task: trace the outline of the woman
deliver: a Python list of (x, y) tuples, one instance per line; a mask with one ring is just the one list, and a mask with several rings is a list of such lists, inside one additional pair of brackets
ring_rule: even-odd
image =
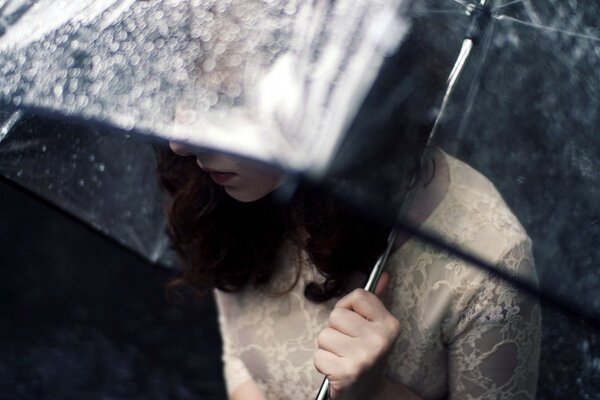
[[(301, 188), (286, 206), (276, 202), (272, 193), (287, 180), (285, 174), (246, 160), (213, 152), (193, 150), (181, 144), (170, 143), (172, 151), (161, 149), (158, 170), (163, 187), (170, 193), (169, 232), (185, 268), (180, 280), (199, 288), (214, 287), (223, 342), (224, 375), (230, 399), (312, 399), (325, 375), (329, 380), (332, 399), (531, 399), (535, 398), (540, 338), (540, 309), (535, 300), (515, 291), (511, 286), (407, 235), (398, 237), (374, 296), (360, 289), (374, 263), (384, 249), (388, 232), (355, 214), (333, 196)], [(429, 149), (422, 158), (431, 126), (431, 117), (452, 63), (432, 56), (446, 53), (450, 59), (456, 57), (453, 50), (424, 39), (432, 27), (414, 23), (396, 54), (387, 58), (348, 132), (329, 173), (340, 190), (354, 190), (357, 196), (383, 194), (379, 200), (397, 204), (411, 191), (405, 215), (413, 224), (435, 232), (454, 245), (503, 267), (511, 274), (536, 282), (529, 238), (491, 183), (482, 175), (438, 149)]]
[[(324, 374), (329, 378), (331, 399), (534, 399), (540, 338), (540, 309), (535, 300), (518, 292), (505, 283), (410, 237), (399, 237), (374, 296), (359, 288), (385, 243), (386, 232), (347, 211), (337, 200), (301, 190), (287, 207), (278, 206), (271, 195), (286, 179), (285, 175), (255, 163), (217, 153), (195, 151), (176, 143), (169, 143), (175, 153), (161, 152), (159, 170), (163, 185), (173, 196), (169, 216), (171, 238), (186, 267), (181, 279), (199, 287), (214, 286), (222, 335), (225, 378), (230, 399), (306, 399), (314, 396)], [(434, 231), (459, 247), (497, 263), (513, 275), (536, 280), (529, 238), (490, 182), (468, 166), (437, 149), (429, 151), (430, 168), (421, 173), (406, 214), (413, 223)]]

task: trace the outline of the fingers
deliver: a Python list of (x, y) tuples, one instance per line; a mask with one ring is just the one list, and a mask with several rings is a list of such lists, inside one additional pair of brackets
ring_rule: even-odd
[(365, 318), (353, 311), (345, 308), (337, 307), (332, 310), (327, 323), (328, 326), (338, 331), (351, 337), (358, 337), (364, 335), (364, 328)]
[(344, 357), (352, 354), (356, 347), (356, 339), (353, 338), (333, 328), (328, 327), (322, 330), (318, 337), (318, 346), (319, 348), (335, 354), (340, 357)]
[[(318, 349), (314, 356), (315, 368), (330, 380), (330, 393), (333, 398), (346, 392), (372, 387), (381, 372), (379, 366), (384, 360), (397, 337), (400, 331), (399, 321), (388, 311), (380, 299), (374, 294), (361, 289), (356, 289), (338, 301), (331, 313), (326, 326), (317, 338)], [(389, 274), (383, 274), (376, 288), (378, 295), (382, 293), (389, 281)]]
[(318, 349), (314, 355), (314, 364), (316, 369), (322, 374), (328, 376), (340, 372), (340, 368), (344, 366), (344, 364), (341, 360), (342, 358), (333, 353), (322, 349)]
[(343, 308), (354, 311), (364, 318), (370, 321), (375, 321), (383, 319), (389, 314), (386, 308), (376, 295), (363, 289), (356, 289), (335, 303), (335, 308)]
[(374, 293), (377, 297), (381, 298), (381, 297), (387, 286), (390, 280), (390, 276), (389, 273), (384, 271), (385, 272), (382, 272), (378, 281), (375, 288)]

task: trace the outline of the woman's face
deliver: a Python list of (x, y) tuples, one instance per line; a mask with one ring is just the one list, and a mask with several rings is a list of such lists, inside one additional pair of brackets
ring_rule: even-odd
[(211, 151), (193, 150), (184, 145), (173, 142), (168, 142), (172, 151), (181, 156), (195, 156), (198, 164), (201, 169), (208, 173), (211, 179), (217, 184), (223, 186), (227, 194), (236, 200), (243, 202), (250, 202), (255, 201), (265, 196), (283, 184), (285, 180), (285, 175), (274, 169), (252, 161)]

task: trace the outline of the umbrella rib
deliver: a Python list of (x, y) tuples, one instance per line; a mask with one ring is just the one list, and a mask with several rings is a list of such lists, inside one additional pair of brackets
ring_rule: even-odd
[(482, 49), (482, 53), (479, 62), (476, 66), (475, 72), (472, 80), (468, 87), (467, 95), (464, 102), (465, 106), (465, 111), (460, 118), (460, 122), (457, 129), (456, 136), (458, 140), (466, 133), (467, 122), (473, 111), (473, 105), (477, 94), (479, 90), (479, 84), (481, 81), (482, 72), (487, 61), (488, 54), (490, 50), (493, 38), (494, 28), (492, 25), (490, 33), (485, 39), (484, 43), (480, 44), (480, 49)]
[[(4, 14), (6, 10), (12, 3), (10, 0), (4, 4), (0, 9), (0, 24), (1, 22), (0, 28), (5, 28), (10, 25), (14, 24), (26, 11), (34, 5), (34, 2), (29, 0), (19, 5), (17, 9), (12, 12), (12, 13), (5, 15)], [(0, 37), (5, 32), (1, 32)]]
[(23, 111), (19, 110), (10, 115), (10, 117), (0, 125), (0, 142), (8, 135), (18, 121), (20, 121), (23, 116)]
[(580, 38), (590, 40), (596, 41), (600, 41), (600, 37), (595, 36), (572, 31), (565, 30), (539, 24), (528, 22), (512, 17), (504, 15), (498, 16), (493, 16), (494, 19), (501, 21), (506, 21), (511, 22), (522, 25), (532, 28), (545, 30), (557, 33)]
[(464, 9), (469, 9), (473, 4), (468, 1), (464, 0), (452, 0), (456, 3), (457, 3), (462, 6), (466, 8)]
[(458, 11), (455, 9), (421, 9), (417, 12), (413, 14), (417, 16), (427, 14), (441, 14), (460, 15), (468, 15), (468, 11), (467, 10), (463, 11)]
[(496, 7), (492, 8), (492, 10), (490, 11), (494, 12), (511, 6), (517, 4), (522, 3), (525, 1), (523, 0), (516, 0), (503, 4), (502, 4)]
[(474, 46), (472, 39), (466, 39), (463, 43), (459, 56), (448, 78), (447, 87), (439, 112), (432, 128), (426, 145), (430, 145), (438, 130), (442, 119), (444, 115), (455, 85), (458, 79)]

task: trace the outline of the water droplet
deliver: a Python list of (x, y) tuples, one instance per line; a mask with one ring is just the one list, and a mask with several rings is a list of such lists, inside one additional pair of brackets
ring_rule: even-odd
[(295, 4), (292, 1), (285, 6), (284, 11), (287, 15), (292, 15), (296, 13), (297, 12), (297, 8)]
[(90, 162), (94, 162), (95, 160), (95, 155), (92, 154), (89, 156), (89, 160)]
[(207, 101), (210, 107), (216, 105), (219, 99), (218, 95), (214, 92), (211, 92), (207, 94)]
[(62, 86), (58, 85), (57, 85), (53, 87), (53, 92), (56, 98), (62, 96), (63, 90)]
[(227, 49), (227, 48), (223, 43), (219, 43), (215, 45), (214, 49), (214, 53), (218, 55), (220, 55), (224, 54)]
[(82, 179), (81, 178), (78, 182), (79, 186), (81, 187), (85, 186), (85, 181)]
[(105, 170), (105, 165), (103, 163), (99, 163), (97, 167), (100, 172), (104, 172)]
[(42, 145), (41, 150), (42, 152), (46, 152), (47, 151), (47, 147), (46, 145)]
[(16, 177), (21, 177), (23, 174), (23, 170), (19, 170), (16, 175), (18, 176)]
[(216, 64), (216, 62), (214, 58), (208, 58), (203, 64), (203, 68), (205, 72), (209, 72), (213, 70), (215, 68)]

